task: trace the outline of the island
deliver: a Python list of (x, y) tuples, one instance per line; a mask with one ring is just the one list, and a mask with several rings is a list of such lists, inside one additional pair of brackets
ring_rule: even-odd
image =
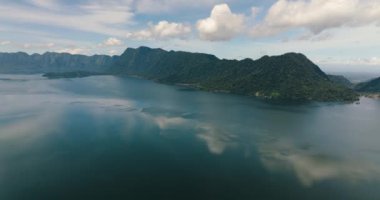
[(105, 73), (94, 72), (82, 71), (74, 71), (72, 72), (51, 72), (43, 74), (42, 76), (51, 79), (69, 78), (81, 78), (90, 76), (103, 75), (108, 75)]

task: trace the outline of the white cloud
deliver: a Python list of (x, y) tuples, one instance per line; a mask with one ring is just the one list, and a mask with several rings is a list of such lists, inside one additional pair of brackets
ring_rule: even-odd
[(32, 45), (28, 43), (24, 43), (26, 44), (23, 44), (23, 47), (26, 49), (31, 48)]
[(110, 55), (116, 55), (120, 53), (116, 50), (109, 50), (108, 53)]
[(186, 9), (187, 10), (190, 8), (197, 8), (195, 7), (201, 8), (220, 2), (220, 0), (191, 0), (193, 1), (185, 0), (135, 0), (135, 5), (134, 5), (137, 12), (142, 13), (154, 14), (171, 12), (172, 11), (182, 11)]
[(244, 29), (244, 15), (236, 14), (232, 13), (228, 5), (226, 4), (217, 5), (212, 9), (210, 17), (205, 19), (199, 20), (197, 23), (197, 30), (198, 28), (200, 38), (204, 40), (217, 41), (229, 40), (241, 33)]
[(257, 16), (262, 10), (262, 8), (258, 7), (252, 7), (251, 10), (251, 18), (255, 19)]
[(57, 50), (58, 53), (62, 53), (77, 54), (84, 54), (86, 50), (81, 48), (67, 48), (63, 49)]
[(59, 2), (56, 1), (58, 0), (30, 0), (30, 3), (35, 6), (42, 8), (51, 9), (58, 9), (59, 7)]
[(47, 43), (23, 43), (25, 44), (14, 43), (15, 46), (24, 48), (25, 49), (49, 49), (54, 47), (55, 45), (55, 43), (49, 42)]
[[(127, 1), (117, 1), (117, 3), (98, 1), (72, 5), (67, 4), (63, 5), (59, 4), (59, 2), (51, 1), (48, 4), (41, 0), (36, 0), (33, 5), (21, 4), (14, 3), (8, 4), (0, 4), (0, 20), (9, 23), (22, 23), (37, 24), (76, 30), (97, 33), (107, 35), (113, 35), (120, 36), (125, 35), (126, 30), (120, 26), (132, 23), (134, 15), (130, 8), (130, 3)], [(54, 8), (60, 8), (59, 12)]]
[(0, 44), (1, 46), (11, 44), (11, 42), (9, 41), (0, 41)]
[(345, 59), (337, 59), (333, 58), (329, 57), (331, 58), (320, 60), (319, 59), (318, 63), (323, 64), (337, 65), (360, 66), (380, 66), (380, 57), (369, 57), (365, 58)]
[(269, 10), (263, 22), (254, 27), (252, 31), (253, 36), (257, 37), (274, 35), (293, 28), (304, 28), (310, 31), (314, 34), (318, 34), (325, 30), (344, 26), (351, 27), (362, 26), (374, 23), (380, 24), (380, 2), (376, 0), (336, 0), (332, 1), (328, 0), (278, 0)]
[(112, 37), (109, 38), (101, 44), (104, 46), (119, 46), (123, 44), (122, 41), (116, 38)]
[(300, 41), (304, 41), (319, 42), (333, 39), (334, 37), (334, 35), (330, 32), (326, 32), (316, 35), (312, 33), (306, 33), (299, 35), (294, 38), (287, 38), (283, 39), (283, 42), (289, 42)]
[(46, 46), (50, 48), (55, 46), (55, 43), (49, 42), (51, 43), (47, 43)]
[(165, 21), (160, 21), (159, 23), (155, 25), (150, 23), (148, 29), (127, 33), (127, 38), (142, 40), (156, 39), (157, 40), (161, 39), (180, 38), (186, 38), (191, 31), (191, 26), (180, 23), (177, 23)]

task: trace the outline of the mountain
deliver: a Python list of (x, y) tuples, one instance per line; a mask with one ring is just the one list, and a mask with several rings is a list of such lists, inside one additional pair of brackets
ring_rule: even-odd
[(113, 57), (102, 55), (87, 56), (81, 55), (73, 55), (65, 53), (50, 53), (29, 55), (25, 53), (0, 53), (0, 73), (46, 73), (45, 76), (51, 78), (80, 77), (103, 74), (124, 75), (134, 75), (164, 83), (185, 85), (208, 91), (215, 91), (254, 96), (267, 100), (282, 101), (353, 101), (358, 99), (358, 95), (345, 85), (337, 82), (335, 78), (327, 76), (322, 70), (305, 56), (298, 53), (289, 53), (278, 56), (265, 56), (257, 60), (248, 59), (240, 60), (232, 60), (220, 59), (213, 55), (200, 53), (192, 53), (180, 51), (168, 51), (161, 49), (154, 49), (146, 47), (140, 47), (136, 49), (128, 48), (122, 55)]
[(360, 91), (358, 92), (375, 93), (380, 93), (380, 77), (375, 79), (374, 79), (367, 82), (361, 83), (355, 86), (355, 90)]
[(339, 85), (344, 86), (348, 88), (354, 88), (354, 84), (349, 80), (345, 77), (340, 75), (328, 75), (328, 76), (330, 80), (331, 81)]
[(113, 58), (109, 56), (101, 55), (88, 56), (82, 55), (73, 55), (66, 53), (55, 53), (49, 52), (42, 54), (35, 54), (29, 55), (22, 52), (16, 53), (0, 53), (0, 73), (35, 73), (62, 72), (81, 71), (102, 72), (106, 71), (112, 64)]
[(123, 74), (134, 75), (170, 84), (182, 84), (191, 85), (200, 89), (211, 91), (222, 91), (237, 94), (250, 95), (269, 100), (310, 101), (353, 101), (358, 99), (358, 95), (352, 90), (342, 85), (334, 83), (322, 70), (303, 55), (296, 53), (289, 53), (279, 56), (265, 56), (257, 60), (245, 59), (240, 61), (220, 59), (212, 55), (199, 53), (191, 53), (179, 51), (167, 51), (160, 49), (153, 49), (146, 47), (141, 47), (136, 49), (128, 48), (120, 57), (116, 58), (115, 62), (111, 70), (113, 74)]

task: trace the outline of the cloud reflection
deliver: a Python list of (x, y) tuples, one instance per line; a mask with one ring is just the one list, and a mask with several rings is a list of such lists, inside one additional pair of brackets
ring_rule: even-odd
[(299, 180), (304, 186), (309, 187), (318, 182), (326, 180), (338, 179), (351, 182), (355, 182), (374, 179), (378, 179), (380, 176), (380, 166), (364, 160), (350, 159), (335, 155), (335, 156), (329, 154), (314, 150), (310, 147), (304, 148), (296, 146), (293, 142), (286, 140), (279, 140), (272, 138), (258, 145), (261, 160), (265, 167), (272, 171), (282, 172), (289, 171), (293, 172)]
[(197, 137), (206, 142), (208, 148), (211, 153), (216, 154), (221, 154), (228, 148), (230, 148), (238, 145), (237, 141), (236, 143), (237, 136), (235, 135), (220, 129), (213, 125), (209, 124), (203, 124), (198, 127), (198, 131)]
[(31, 138), (46, 132), (52, 131), (58, 128), (57, 122), (59, 122), (59, 114), (57, 114), (58, 111), (51, 110), (51, 112), (44, 112), (33, 115), (21, 115), (16, 118), (18, 119), (12, 119), (12, 122), (10, 123), (0, 125), (1, 132), (0, 136), (0, 140), (16, 139), (20, 137), (27, 137)]
[[(143, 112), (152, 118), (153, 122), (159, 127), (161, 131), (170, 130), (188, 130), (194, 133), (197, 138), (206, 143), (206, 145), (210, 153), (219, 155), (223, 153), (227, 148), (238, 146), (237, 139), (238, 136), (224, 129), (219, 125), (214, 124), (205, 122), (190, 118), (184, 118), (189, 114), (174, 111), (166, 110), (164, 111), (160, 109), (161, 112), (156, 112), (157, 109), (151, 108), (147, 109), (143, 109)], [(164, 113), (166, 114), (159, 114)]]
[[(61, 118), (69, 107), (77, 106), (94, 108), (99, 109), (103, 109), (103, 111), (92, 109), (88, 111), (100, 112), (104, 113), (104, 109), (123, 110), (123, 111), (132, 109), (134, 105), (133, 102), (123, 99), (102, 97), (87, 95), (74, 94), (63, 91), (57, 88), (55, 84), (61, 80), (56, 80), (48, 81), (42, 78), (38, 75), (0, 75), (0, 104), (2, 105), (0, 108), (0, 140), (4, 141), (5, 139), (16, 138), (21, 136), (36, 137), (41, 134), (56, 131), (58, 130), (61, 122)], [(24, 82), (19, 82), (20, 79)], [(27, 84), (24, 83), (26, 80)]]
[(191, 124), (191, 121), (185, 119), (181, 117), (170, 117), (160, 116), (154, 118), (155, 123), (157, 124), (159, 128), (163, 130), (165, 129), (178, 128), (182, 128), (182, 126), (185, 126)]

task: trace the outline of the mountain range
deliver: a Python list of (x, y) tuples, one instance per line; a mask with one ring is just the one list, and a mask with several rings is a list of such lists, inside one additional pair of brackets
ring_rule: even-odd
[(355, 86), (355, 90), (360, 91), (358, 92), (376, 93), (380, 93), (380, 77), (379, 77), (366, 82), (360, 83), (359, 84)]
[(0, 53), (0, 73), (15, 73), (19, 74), (44, 73), (53, 72), (58, 73), (65, 72), (69, 72), (78, 70), (96, 72), (103, 72), (109, 68), (112, 63), (114, 58), (110, 56), (102, 55), (87, 56), (83, 55), (74, 55), (66, 53), (59, 53), (49, 52), (42, 54), (35, 54), (29, 55), (23, 52), (19, 52), (15, 53)]
[(145, 47), (129, 48), (121, 55), (112, 57), (101, 55), (89, 56), (60, 53), (50, 53), (29, 55), (25, 53), (0, 53), (0, 73), (49, 73), (45, 76), (54, 75), (53, 79), (61, 76), (66, 78), (72, 76), (81, 77), (96, 74), (133, 75), (163, 83), (184, 85), (202, 90), (224, 92), (252, 96), (273, 101), (356, 101), (359, 95), (353, 90), (353, 86), (344, 77), (327, 75), (315, 64), (302, 54), (296, 53), (289, 53), (278, 56), (265, 56), (257, 60), (248, 59), (240, 60), (232, 60), (220, 59), (213, 55), (200, 53), (192, 53), (180, 51), (168, 51), (161, 49), (154, 49)]

